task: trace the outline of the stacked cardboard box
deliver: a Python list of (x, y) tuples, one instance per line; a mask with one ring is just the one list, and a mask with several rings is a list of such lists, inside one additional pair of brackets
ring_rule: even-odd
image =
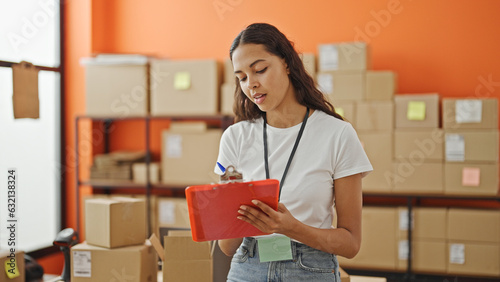
[(410, 95), (396, 95), (395, 100), (395, 129), (394, 164), (393, 171), (390, 178), (393, 183), (393, 191), (397, 193), (420, 194), (442, 194), (444, 185), (443, 175), (442, 142), (442, 132), (439, 128), (440, 123), (439, 116), (439, 94), (412, 94)]
[(111, 153), (105, 154), (99, 154), (94, 156), (93, 164), (90, 169), (90, 179), (102, 179), (125, 180), (132, 180), (132, 166), (135, 162), (144, 161), (146, 153), (142, 152), (117, 151)]
[(145, 241), (147, 235), (146, 230), (146, 212), (144, 199), (139, 199), (119, 197), (111, 198), (96, 198), (88, 199), (85, 203), (85, 242), (71, 247), (71, 281), (104, 281), (121, 280), (142, 282), (157, 281), (157, 269), (156, 254), (150, 244)]
[(448, 222), (447, 231), (448, 241), (447, 272), (451, 274), (460, 275), (489, 276), (500, 277), (500, 210), (476, 210), (470, 209), (450, 208), (448, 214)]
[(124, 117), (137, 116), (146, 116), (149, 112), (149, 87), (148, 82), (149, 73), (148, 58), (140, 55), (120, 55), (102, 54), (92, 58), (82, 59), (81, 63), (85, 66), (86, 78), (85, 85), (86, 83), (86, 114), (92, 116)]
[(25, 260), (23, 251), (16, 251), (12, 257), (10, 250), (6, 249), (0, 249), (0, 265), (2, 270), (0, 274), (0, 282), (25, 282)]
[(198, 60), (172, 60), (156, 59), (151, 61), (151, 73), (163, 74), (158, 79), (151, 79), (151, 115), (157, 116), (166, 115), (212, 115), (219, 113), (219, 89), (220, 83), (219, 66), (216, 60), (212, 59)]
[(445, 147), (445, 193), (452, 195), (472, 195), (493, 196), (498, 194), (498, 169), (499, 143), (497, 99), (443, 99), (443, 122), (445, 133)]
[(185, 186), (210, 183), (214, 181), (213, 177), (213, 169), (217, 158), (220, 140), (222, 133), (222, 129), (208, 129), (205, 123), (191, 122), (173, 122), (169, 129), (162, 132), (162, 138), (161, 179), (162, 183), (169, 185)]
[(411, 225), (409, 223), (408, 211), (406, 207), (402, 207), (398, 209), (398, 240), (396, 243), (398, 247), (398, 270), (405, 271), (407, 270), (409, 252), (408, 227), (411, 226), (412, 230), (412, 270), (417, 273), (434, 273), (441, 274), (446, 273), (447, 255), (446, 251), (447, 247), (447, 209), (436, 207), (420, 207), (413, 209)]

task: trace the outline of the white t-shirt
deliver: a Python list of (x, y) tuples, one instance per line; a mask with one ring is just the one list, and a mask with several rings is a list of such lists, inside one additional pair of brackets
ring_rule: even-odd
[[(287, 174), (282, 188), (280, 202), (284, 204), (294, 217), (307, 225), (328, 230), (332, 226), (334, 193), (333, 188), (333, 180), (360, 173), (364, 176), (373, 169), (355, 132), (350, 123), (340, 120), (321, 111), (315, 110), (308, 120)], [(263, 118), (253, 121), (243, 121), (232, 125), (224, 131), (221, 139), (218, 160), (225, 168), (232, 164), (242, 174), (245, 180), (262, 180), (266, 178), (264, 160), (263, 131)], [(268, 154), (270, 178), (281, 180), (288, 160), (302, 123), (289, 128), (277, 128), (267, 125)], [(216, 165), (215, 173), (223, 174)]]

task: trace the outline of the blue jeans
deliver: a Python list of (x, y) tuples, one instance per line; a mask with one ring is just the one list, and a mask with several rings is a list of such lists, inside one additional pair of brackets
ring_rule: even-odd
[(252, 282), (282, 282), (305, 281), (312, 282), (316, 281), (320, 282), (331, 281), (340, 282), (340, 276), (338, 262), (336, 256), (310, 247), (306, 245), (292, 241), (292, 260), (269, 262), (260, 263), (258, 252), (258, 246), (256, 238), (245, 238), (232, 259), (227, 281), (234, 282), (241, 282), (245, 281)]

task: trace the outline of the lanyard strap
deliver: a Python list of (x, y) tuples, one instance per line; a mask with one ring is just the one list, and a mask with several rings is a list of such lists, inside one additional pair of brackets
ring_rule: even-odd
[[(281, 193), (282, 187), (286, 177), (288, 170), (297, 148), (305, 127), (309, 116), (309, 109), (308, 106), (300, 129), (293, 148), (288, 160), (286, 167), (281, 180), (280, 183), (279, 195), (281, 195)], [(269, 172), (268, 154), (267, 135), (267, 128), (266, 123), (267, 125), (266, 115), (263, 116), (264, 121), (263, 126), (263, 131), (264, 153), (265, 167), (266, 175), (266, 179), (270, 179)]]

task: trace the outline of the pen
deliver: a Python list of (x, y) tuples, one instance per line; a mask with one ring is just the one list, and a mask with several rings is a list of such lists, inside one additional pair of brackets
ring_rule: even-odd
[(225, 173), (226, 170), (223, 165), (218, 162), (217, 161), (217, 165), (222, 172)]

